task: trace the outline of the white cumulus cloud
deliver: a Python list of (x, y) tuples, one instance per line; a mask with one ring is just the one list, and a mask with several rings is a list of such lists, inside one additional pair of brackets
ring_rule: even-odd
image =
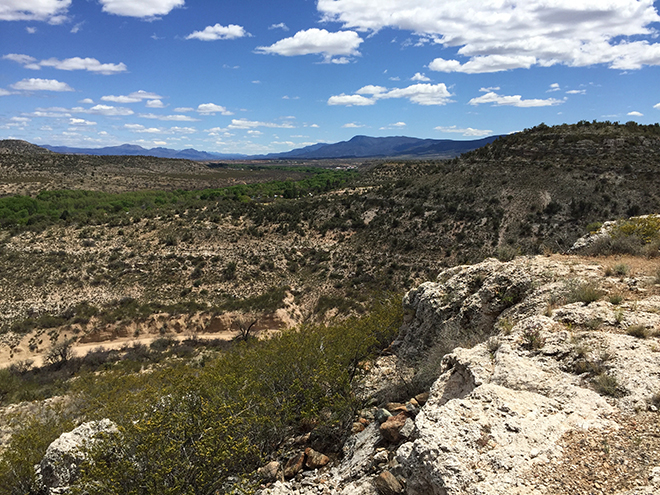
[(660, 111), (660, 103), (657, 104), (652, 107), (655, 109), (659, 109)]
[(199, 104), (197, 108), (197, 112), (204, 115), (214, 115), (217, 113), (219, 113), (226, 116), (233, 115), (233, 112), (229, 111), (223, 106), (212, 103), (207, 103), (203, 104)]
[(448, 48), (458, 48), (458, 59), (450, 60), (438, 57), (428, 65), (431, 70), (447, 72), (483, 73), (530, 67), (534, 65), (546, 67), (559, 64), (570, 66), (586, 66), (604, 64), (611, 68), (625, 70), (638, 69), (646, 65), (660, 65), (660, 43), (656, 43), (654, 23), (660, 22), (660, 18), (652, 0), (456, 0), (442, 2), (435, 0), (318, 0), (317, 6), (325, 21), (341, 22), (345, 29), (374, 32), (387, 27), (413, 32), (424, 42), (430, 41)]
[(498, 106), (532, 107), (541, 107), (558, 105), (563, 103), (565, 101), (551, 98), (547, 99), (523, 99), (521, 95), (504, 96), (491, 91), (479, 97), (473, 98), (468, 102), (471, 105), (487, 104), (489, 103)]
[[(353, 31), (330, 32), (324, 29), (313, 28), (297, 32), (293, 37), (283, 39), (270, 46), (257, 47), (256, 52), (267, 54), (276, 54), (284, 56), (293, 56), (313, 54), (321, 54), (327, 63), (334, 60), (338, 63), (346, 63), (348, 60), (340, 56), (354, 56), (359, 55), (358, 47), (363, 41), (357, 33)], [(333, 57), (341, 57), (336, 59)]]
[(103, 7), (103, 11), (112, 14), (124, 16), (143, 18), (151, 18), (167, 14), (175, 8), (184, 6), (185, 0), (99, 0)]
[(458, 128), (456, 125), (447, 127), (443, 126), (436, 127), (433, 129), (446, 133), (458, 133), (464, 136), (479, 137), (491, 135), (494, 131), (483, 129), (485, 130), (470, 128), (472, 127), (462, 128)]
[(352, 106), (366, 106), (375, 104), (375, 100), (356, 94), (351, 95), (341, 94), (342, 95), (331, 96), (328, 100), (327, 104), (335, 106), (337, 105)]
[(70, 122), (69, 123), (70, 125), (79, 126), (93, 126), (97, 124), (96, 122), (89, 121), (84, 119), (76, 118), (70, 118)]
[(85, 113), (101, 115), (108, 116), (126, 116), (133, 115), (134, 112), (130, 109), (125, 107), (117, 107), (100, 104), (98, 104), (88, 109), (84, 109), (77, 107), (71, 110), (77, 113)]
[(39, 61), (35, 58), (31, 56), (23, 54), (7, 54), (1, 58), (11, 60), (20, 64), (29, 69), (39, 70), (42, 67), (50, 67), (61, 70), (73, 71), (74, 70), (81, 70), (108, 75), (124, 72), (128, 69), (124, 63), (102, 63), (94, 58), (87, 58), (75, 57), (62, 60), (52, 58)]
[(242, 26), (231, 24), (227, 26), (223, 26), (219, 24), (215, 24), (214, 26), (208, 26), (202, 31), (196, 31), (187, 36), (186, 39), (196, 39), (204, 41), (209, 41), (235, 39), (250, 36)]
[(139, 116), (143, 118), (160, 120), (163, 121), (169, 121), (190, 122), (195, 122), (199, 120), (189, 116), (181, 114), (171, 115), (159, 115), (151, 113), (147, 114), (140, 114)]
[(59, 24), (65, 20), (67, 11), (71, 4), (71, 0), (2, 0), (0, 3), (0, 20), (9, 21), (48, 21), (53, 24)]
[(628, 116), (634, 116), (641, 117), (644, 115), (641, 112), (637, 111), (632, 111), (627, 113)]
[(75, 91), (68, 84), (56, 80), (35, 78), (31, 78), (25, 79), (11, 85), (10, 87), (17, 90), (28, 91), (47, 91), (64, 92)]
[(381, 130), (393, 130), (402, 129), (408, 125), (404, 122), (401, 121), (385, 126), (378, 128)]
[(42, 67), (37, 63), (37, 59), (31, 56), (23, 54), (17, 54), (11, 53), (13, 54), (9, 54), (3, 55), (2, 59), (6, 60), (10, 60), (18, 63), (29, 69), (38, 70)]
[[(378, 100), (382, 99), (405, 98), (414, 103), (425, 106), (432, 105), (444, 105), (452, 101), (451, 94), (444, 83), (435, 84), (419, 83), (403, 88), (388, 89), (381, 86), (368, 85), (361, 88), (352, 95), (343, 94), (336, 96), (331, 96), (328, 100), (328, 105), (363, 106), (372, 105)], [(371, 95), (371, 98), (366, 98), (363, 94)]]
[(57, 69), (70, 71), (75, 70), (83, 70), (100, 73), (106, 75), (124, 72), (128, 69), (124, 63), (115, 64), (111, 63), (100, 63), (97, 59), (91, 58), (86, 58), (75, 57), (63, 60), (59, 60), (54, 58), (40, 61), (39, 65), (47, 67), (52, 67)]
[(450, 101), (451, 94), (444, 83), (434, 85), (430, 84), (417, 84), (404, 88), (393, 89), (387, 92), (375, 96), (380, 99), (399, 98), (408, 98), (411, 102), (423, 105), (444, 105)]
[(430, 78), (421, 73), (417, 72), (411, 79), (411, 80), (416, 81), (425, 82), (429, 82), (430, 80)]
[(165, 108), (165, 106), (163, 102), (159, 99), (152, 99), (148, 100), (145, 106), (149, 108)]
[(250, 129), (254, 129), (258, 127), (275, 128), (295, 128), (290, 122), (276, 123), (268, 122), (252, 121), (245, 119), (232, 119), (231, 124), (227, 127), (230, 129), (242, 129), (246, 130)]
[(282, 22), (277, 24), (273, 24), (268, 28), (269, 30), (276, 29), (281, 29), (285, 31), (289, 31), (289, 29), (287, 25), (284, 23)]
[(155, 100), (159, 101), (163, 98), (160, 95), (142, 90), (138, 90), (127, 95), (110, 95), (102, 96), (101, 99), (103, 101), (109, 101), (115, 103), (127, 104), (130, 103), (136, 103), (140, 102), (144, 100)]
[(361, 88), (355, 92), (356, 94), (361, 95), (367, 94), (370, 95), (376, 95), (381, 94), (387, 92), (387, 88), (382, 86), (372, 85), (368, 85)]

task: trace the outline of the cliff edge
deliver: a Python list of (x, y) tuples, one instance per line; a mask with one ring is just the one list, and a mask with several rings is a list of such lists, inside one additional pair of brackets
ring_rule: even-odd
[[(556, 494), (570, 493), (647, 494), (660, 492), (660, 428), (657, 421), (660, 395), (660, 291), (657, 262), (641, 258), (601, 259), (538, 256), (517, 258), (507, 263), (489, 259), (475, 265), (455, 267), (441, 272), (435, 282), (426, 282), (405, 295), (406, 320), (393, 347), (397, 355), (381, 357), (365, 380), (365, 390), (375, 397), (386, 397), (388, 389), (407, 390), (398, 381), (413, 385), (420, 374), (433, 370), (438, 377), (430, 388), (428, 399), (423, 394), (404, 403), (383, 403), (362, 411), (344, 451), (344, 459), (333, 467), (299, 472), (292, 479), (265, 486), (261, 494), (311, 493), (443, 495)], [(448, 354), (437, 349), (453, 348)]]

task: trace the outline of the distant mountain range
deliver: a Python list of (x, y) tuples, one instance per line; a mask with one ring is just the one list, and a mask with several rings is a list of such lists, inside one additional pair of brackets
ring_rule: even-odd
[(139, 155), (205, 161), (240, 159), (322, 159), (345, 158), (408, 157), (418, 158), (431, 157), (453, 157), (481, 147), (495, 140), (498, 136), (466, 141), (426, 139), (422, 139), (402, 136), (382, 137), (354, 136), (351, 140), (332, 144), (320, 143), (286, 152), (263, 155), (252, 155), (212, 153), (193, 149), (175, 150), (161, 147), (148, 149), (135, 145), (126, 144), (118, 146), (99, 148), (74, 148), (62, 146), (43, 145), (43, 147), (54, 152), (68, 154), (109, 155)]
[(261, 158), (273, 159), (294, 158), (302, 159), (347, 158), (392, 157), (408, 156), (413, 157), (429, 157), (433, 156), (452, 157), (481, 147), (495, 140), (499, 136), (493, 136), (481, 139), (465, 141), (426, 139), (413, 138), (404, 136), (386, 137), (371, 137), (358, 135), (349, 140), (333, 144), (321, 143), (283, 153), (265, 155)]
[(177, 150), (159, 147), (155, 148), (147, 149), (137, 145), (123, 144), (124, 145), (99, 148), (75, 148), (63, 146), (59, 146), (43, 145), (42, 147), (54, 152), (65, 154), (79, 154), (103, 156), (107, 155), (150, 156), (165, 158), (170, 158), (185, 159), (199, 161), (203, 161), (223, 159), (236, 159), (245, 158), (247, 155), (237, 154), (232, 154), (210, 153), (193, 149)]

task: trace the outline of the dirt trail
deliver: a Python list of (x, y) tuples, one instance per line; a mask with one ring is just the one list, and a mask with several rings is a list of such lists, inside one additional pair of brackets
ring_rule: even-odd
[[(74, 357), (81, 357), (95, 349), (102, 348), (106, 350), (117, 350), (137, 344), (142, 344), (148, 346), (155, 340), (159, 338), (166, 337), (180, 342), (189, 338), (189, 335), (176, 335), (169, 334), (165, 335), (143, 335), (136, 337), (121, 337), (109, 341), (97, 342), (88, 342), (84, 343), (76, 342), (72, 347)], [(4, 346), (0, 346), (0, 369), (19, 362), (28, 360), (32, 361), (32, 366), (39, 367), (43, 365), (49, 348), (40, 349), (34, 353), (30, 351), (27, 345), (22, 344), (15, 348), (12, 356), (8, 347)], [(229, 341), (236, 337), (239, 333), (238, 331), (227, 331), (210, 334), (199, 334), (194, 337), (200, 340), (224, 340)]]

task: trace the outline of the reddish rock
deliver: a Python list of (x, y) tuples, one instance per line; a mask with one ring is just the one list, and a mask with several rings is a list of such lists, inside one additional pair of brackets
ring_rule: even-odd
[(398, 442), (402, 437), (400, 433), (401, 428), (405, 425), (408, 415), (403, 412), (389, 418), (383, 423), (380, 426), (380, 432), (383, 438), (389, 442), (394, 443)]
[(303, 468), (304, 463), (305, 459), (305, 454), (301, 453), (300, 455), (292, 457), (287, 462), (284, 469), (284, 478), (289, 479), (295, 477)]
[(351, 430), (352, 434), (356, 434), (361, 432), (365, 430), (365, 428), (366, 428), (364, 424), (360, 422), (354, 422)]
[(415, 400), (422, 406), (426, 403), (429, 397), (429, 393), (427, 392), (423, 393), (421, 393), (415, 396)]
[(400, 412), (402, 407), (405, 411), (405, 404), (396, 402), (391, 402), (386, 404), (386, 408), (389, 412), (393, 414), (398, 414), (396, 413)]
[(305, 449), (306, 462), (305, 460), (305, 466), (310, 469), (316, 469), (325, 466), (330, 461), (329, 457), (325, 455), (310, 448)]
[(403, 488), (401, 484), (394, 475), (393, 475), (388, 471), (383, 471), (380, 475), (373, 480), (373, 484), (376, 489), (380, 495), (399, 495), (403, 493)]

